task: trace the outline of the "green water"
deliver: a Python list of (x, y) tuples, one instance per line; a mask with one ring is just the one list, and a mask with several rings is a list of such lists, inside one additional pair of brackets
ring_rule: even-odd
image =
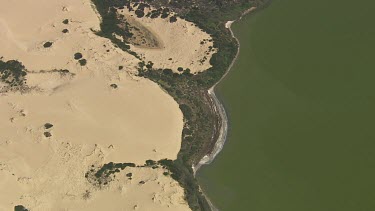
[(234, 68), (219, 87), (219, 94), (223, 100), (230, 117), (230, 132), (226, 145), (213, 164), (202, 168), (198, 176), (203, 188), (213, 202), (222, 211), (375, 211), (375, 1), (323, 0), (306, 1), (296, 0), (274, 0), (270, 6), (234, 24), (233, 29), (241, 44), (241, 52)]

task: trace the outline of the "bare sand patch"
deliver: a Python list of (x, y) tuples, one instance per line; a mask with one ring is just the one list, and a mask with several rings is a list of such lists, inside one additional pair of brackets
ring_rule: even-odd
[(121, 162), (125, 161), (142, 164), (148, 159), (157, 160), (165, 158), (175, 159), (179, 149), (182, 130), (182, 116), (176, 103), (154, 83), (146, 80), (133, 81), (127, 80), (112, 81), (118, 88), (111, 87), (110, 83), (98, 77), (94, 78), (85, 78), (73, 80), (54, 89), (52, 93), (40, 93), (22, 94), (18, 93), (3, 95), (0, 104), (1, 108), (9, 107), (15, 111), (21, 110), (28, 114), (20, 117), (14, 114), (5, 119), (2, 125), (2, 137), (13, 140), (19, 140), (23, 135), (15, 136), (18, 131), (29, 130), (33, 136), (43, 138), (43, 126), (46, 122), (53, 124), (51, 140), (61, 140), (83, 144), (97, 144), (108, 149), (109, 154), (105, 161)]
[[(134, 167), (132, 171), (136, 172), (134, 179), (130, 181), (123, 174), (103, 188), (98, 188), (89, 183), (85, 175), (92, 165), (99, 166), (109, 162), (131, 162), (142, 165), (148, 159), (158, 160), (164, 158), (175, 159), (180, 148), (183, 123), (182, 114), (177, 103), (156, 84), (148, 80), (135, 75), (139, 60), (117, 48), (108, 40), (95, 35), (94, 31), (99, 30), (100, 19), (95, 13), (89, 0), (59, 0), (55, 1), (41, 0), (36, 1), (26, 0), (21, 2), (15, 1), (0, 1), (0, 56), (4, 60), (19, 60), (26, 68), (26, 85), (30, 88), (25, 92), (0, 92), (0, 196), (0, 210), (11, 210), (19, 203), (32, 210), (130, 210), (136, 208), (140, 210), (189, 210), (188, 205), (184, 201), (183, 189), (170, 177), (162, 175), (164, 170)], [(138, 180), (150, 181), (140, 187)]]
[(126, 41), (133, 45), (137, 46), (137, 47), (153, 49), (160, 49), (164, 48), (164, 44), (161, 39), (157, 36), (157, 34), (144, 26), (140, 22), (135, 19), (137, 18), (130, 15), (126, 15), (122, 17), (127, 21), (124, 21), (120, 26), (121, 28), (129, 30), (129, 33), (133, 34), (131, 35), (133, 36), (126, 37)]
[[(149, 48), (142, 45), (131, 45), (131, 49), (142, 57), (146, 62), (150, 61), (154, 63), (154, 68), (172, 69), (175, 73), (180, 71), (176, 70), (180, 67), (184, 69), (189, 68), (191, 73), (196, 73), (204, 71), (211, 67), (210, 60), (212, 56), (217, 50), (213, 47), (212, 39), (210, 35), (203, 31), (193, 23), (185, 20), (178, 17), (176, 22), (171, 23), (169, 18), (162, 18), (160, 17), (154, 18), (143, 16), (145, 17), (138, 18), (134, 11), (130, 11), (126, 8), (117, 11), (131, 26), (138, 26), (140, 25), (146, 28), (149, 32), (153, 33), (156, 38), (160, 40), (159, 42), (163, 44), (159, 47)], [(146, 14), (148, 8), (146, 8)]]

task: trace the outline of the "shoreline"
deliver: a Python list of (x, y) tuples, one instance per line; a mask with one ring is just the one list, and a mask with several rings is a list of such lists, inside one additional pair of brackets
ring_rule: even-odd
[[(219, 134), (214, 134), (212, 138), (213, 140), (217, 135), (217, 139), (210, 153), (203, 156), (201, 160), (194, 166), (192, 166), (193, 172), (195, 177), (197, 172), (203, 165), (207, 165), (213, 162), (216, 157), (222, 150), (227, 139), (228, 129), (229, 123), (227, 114), (223, 104), (216, 95), (215, 90), (216, 86), (224, 79), (231, 70), (238, 58), (240, 51), (240, 43), (238, 39), (234, 34), (230, 26), (236, 21), (241, 20), (243, 16), (248, 14), (257, 9), (257, 7), (251, 7), (242, 13), (240, 17), (236, 20), (228, 21), (225, 23), (225, 27), (230, 31), (232, 38), (234, 38), (238, 45), (236, 54), (232, 61), (230, 65), (227, 69), (225, 73), (211, 88), (207, 90), (207, 93), (210, 98), (213, 112), (218, 116), (220, 128), (218, 131)], [(205, 193), (202, 194), (206, 199), (210, 207), (211, 211), (220, 211), (214, 205)]]
[(225, 78), (232, 68), (236, 61), (239, 55), (240, 51), (240, 44), (239, 40), (235, 37), (233, 32), (230, 26), (236, 21), (241, 20), (244, 15), (248, 14), (258, 8), (256, 7), (252, 7), (247, 10), (243, 12), (241, 16), (236, 20), (225, 22), (225, 26), (230, 32), (232, 36), (236, 41), (238, 45), (236, 54), (230, 65), (225, 73), (220, 80), (215, 83), (211, 88), (207, 90), (208, 96), (210, 96), (212, 104), (212, 108), (214, 112), (220, 117), (221, 122), (218, 137), (213, 148), (210, 153), (205, 155), (195, 166), (192, 166), (195, 175), (198, 170), (204, 165), (210, 164), (220, 152), (223, 148), (224, 144), (225, 144), (228, 131), (228, 118), (224, 106), (217, 97), (215, 91), (216, 86)]

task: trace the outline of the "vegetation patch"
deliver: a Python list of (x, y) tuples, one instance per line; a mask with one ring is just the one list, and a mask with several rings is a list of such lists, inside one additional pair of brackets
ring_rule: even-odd
[(69, 70), (65, 69), (55, 69), (51, 70), (47, 70), (33, 71), (27, 71), (28, 73), (37, 74), (53, 73), (58, 73), (62, 76), (75, 76), (75, 73), (71, 73)]
[(1, 90), (0, 91), (11, 89), (20, 89), (26, 86), (26, 84), (25, 86), (26, 81), (25, 77), (27, 74), (25, 67), (23, 66), (21, 62), (15, 60), (11, 60), (4, 62), (1, 57), (0, 60), (0, 82), (4, 83), (7, 86)]
[(168, 176), (169, 176), (169, 172), (163, 172), (163, 175)]
[(90, 183), (98, 187), (102, 187), (109, 184), (114, 178), (115, 173), (119, 173), (120, 171), (125, 169), (127, 167), (135, 167), (137, 166), (133, 163), (115, 163), (112, 162), (105, 164), (99, 168), (95, 168), (94, 166), (91, 166), (91, 168), (85, 175), (85, 176)]
[(81, 66), (85, 66), (87, 64), (87, 60), (85, 59), (81, 59), (80, 58), (79, 63)]
[(169, 20), (171, 24), (172, 23), (173, 23), (177, 21), (177, 17), (175, 16), (171, 16)]
[(97, 10), (101, 16), (102, 20), (100, 26), (102, 31), (97, 32), (97, 35), (110, 39), (114, 45), (134, 56), (139, 59), (141, 59), (136, 53), (130, 50), (130, 46), (118, 37), (123, 37), (132, 36), (128, 30), (122, 26), (123, 22), (117, 14), (117, 9), (124, 9), (125, 6), (130, 6), (130, 0), (121, 1), (123, 0), (116, 0), (112, 1), (106, 0), (91, 0), (95, 5)]
[(51, 132), (44, 132), (44, 136), (47, 138), (51, 137), (52, 136)]
[(14, 207), (14, 211), (28, 211), (28, 209), (27, 209), (22, 205), (18, 205)]
[(68, 75), (69, 74), (73, 76), (76, 74), (74, 73), (70, 73), (70, 71), (66, 69), (62, 69), (56, 70), (57, 69), (51, 71), (53, 72), (57, 72), (61, 74), (62, 75)]
[(53, 127), (53, 124), (49, 123), (45, 123), (44, 126), (45, 129), (49, 129)]
[(44, 48), (48, 48), (52, 46), (53, 43), (51, 42), (45, 42), (43, 45)]
[(74, 59), (77, 60), (81, 59), (83, 57), (82, 53), (77, 52), (77, 53), (74, 54)]
[[(100, 188), (105, 186), (109, 184), (114, 178), (116, 173), (119, 173), (128, 167), (149, 168), (155, 169), (160, 167), (167, 168), (164, 166), (159, 162), (151, 160), (147, 160), (144, 166), (137, 166), (133, 163), (115, 163), (111, 162), (103, 165), (104, 166), (99, 167), (95, 167), (93, 164), (90, 169), (90, 170), (86, 172), (85, 176), (88, 181), (95, 186)], [(130, 171), (129, 173), (126, 174), (126, 177), (131, 180), (133, 175)], [(144, 184), (144, 181), (141, 181), (140, 184)]]

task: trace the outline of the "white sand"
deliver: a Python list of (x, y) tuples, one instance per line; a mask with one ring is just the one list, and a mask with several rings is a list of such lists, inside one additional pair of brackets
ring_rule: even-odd
[[(23, 95), (18, 93), (1, 96), (0, 108), (12, 111), (2, 114), (1, 137), (7, 140), (26, 141), (31, 137), (21, 132), (28, 130), (34, 141), (43, 141), (44, 124), (49, 123), (53, 124), (51, 140), (62, 141), (92, 145), (97, 144), (106, 148), (110, 147), (106, 161), (121, 162), (125, 161), (142, 164), (148, 159), (158, 160), (165, 158), (175, 159), (180, 146), (182, 127), (182, 118), (177, 104), (155, 84), (145, 80), (138, 81), (122, 80), (117, 83), (118, 88), (113, 90), (105, 80), (99, 78), (90, 78), (76, 79), (55, 89), (50, 95), (37, 93)], [(17, 112), (22, 110), (27, 116), (20, 116)]]
[[(3, 61), (14, 59), (21, 61), (27, 67), (27, 85), (33, 89), (27, 93), (0, 93), (0, 210), (12, 210), (15, 205), (21, 204), (32, 210), (132, 210), (136, 205), (139, 210), (190, 210), (184, 201), (182, 188), (171, 177), (162, 175), (163, 169), (132, 168), (136, 175), (131, 182), (120, 176), (104, 190), (98, 189), (88, 182), (84, 176), (91, 165), (99, 166), (111, 161), (116, 162), (133, 162), (142, 165), (146, 159), (160, 160), (164, 158), (175, 159), (180, 148), (183, 123), (182, 116), (177, 103), (156, 84), (148, 80), (134, 76), (139, 60), (115, 47), (109, 40), (96, 36), (90, 29), (99, 30), (99, 20), (92, 7), (89, 0), (59, 0), (53, 1), (43, 0), (33, 1), (29, 0), (19, 1), (4, 0), (0, 2), (0, 57), (4, 56)], [(87, 61), (87, 66), (80, 66), (72, 56), (79, 51)], [(68, 69), (71, 74), (63, 74), (49, 71), (55, 69)], [(151, 181), (140, 187), (137, 181), (142, 179)], [(50, 48), (44, 48), (43, 44), (48, 41), (54, 42)], [(52, 123), (53, 127), (47, 130), (42, 126), (46, 123)], [(89, 199), (82, 197), (87, 190), (91, 193)], [(49, 132), (53, 135), (47, 139), (43, 132)], [(62, 24), (63, 19), (69, 19), (69, 24)], [(62, 29), (68, 29), (69, 33), (62, 33)], [(117, 90), (109, 86), (116, 83)], [(155, 193), (157, 200), (151, 200)], [(119, 70), (119, 66), (124, 66), (123, 70)]]

